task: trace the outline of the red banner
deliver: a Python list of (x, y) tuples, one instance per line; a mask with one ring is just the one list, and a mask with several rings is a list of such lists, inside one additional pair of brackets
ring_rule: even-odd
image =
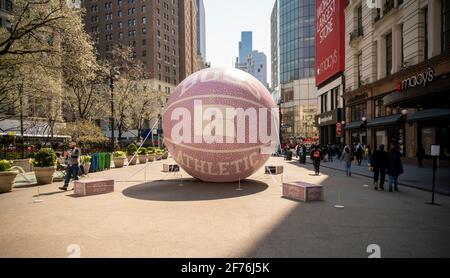
[(345, 70), (345, 56), (344, 52), (345, 46), (345, 16), (344, 12), (345, 8), (345, 0), (316, 0), (316, 86), (318, 86), (336, 74)]

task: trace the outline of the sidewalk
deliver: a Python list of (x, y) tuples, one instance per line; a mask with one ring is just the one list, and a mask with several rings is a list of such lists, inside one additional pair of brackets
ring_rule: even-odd
[[(425, 168), (420, 168), (416, 165), (407, 164), (403, 164), (404, 172), (399, 178), (399, 184), (405, 186), (416, 188), (421, 190), (430, 191), (432, 190), (432, 170), (431, 166), (425, 166)], [(436, 177), (435, 188), (437, 193), (446, 195), (450, 195), (450, 168), (438, 168), (436, 172)], [(363, 160), (360, 167), (354, 162), (352, 166), (352, 174), (373, 178), (373, 174), (369, 169), (367, 160)], [(345, 172), (345, 166), (344, 162), (334, 157), (333, 162), (322, 162), (321, 167), (338, 170)], [(308, 157), (306, 162), (312, 164), (311, 160)], [(293, 160), (297, 160), (294, 157)], [(387, 181), (387, 175), (386, 177), (386, 183)], [(387, 189), (387, 182), (386, 187)]]

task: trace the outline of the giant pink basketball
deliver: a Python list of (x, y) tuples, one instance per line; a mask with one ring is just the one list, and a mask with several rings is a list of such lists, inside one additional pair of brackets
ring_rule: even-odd
[(189, 174), (201, 180), (211, 182), (231, 182), (246, 178), (251, 175), (267, 162), (272, 152), (278, 138), (278, 112), (269, 92), (256, 78), (241, 70), (213, 68), (199, 71), (186, 78), (175, 90), (171, 95), (165, 107), (163, 118), (164, 142), (175, 161)]

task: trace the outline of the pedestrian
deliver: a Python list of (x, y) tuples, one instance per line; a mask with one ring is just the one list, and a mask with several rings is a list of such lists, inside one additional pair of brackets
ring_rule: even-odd
[(372, 151), (370, 145), (367, 145), (365, 149), (365, 155), (367, 159), (368, 166), (370, 166), (371, 159), (372, 155)]
[(328, 146), (328, 157), (330, 162), (333, 162), (333, 157), (334, 153), (333, 152), (333, 148), (330, 146)]
[(356, 145), (356, 156), (357, 162), (359, 166), (361, 165), (363, 153), (364, 153), (363, 148), (361, 143), (358, 143), (357, 147)]
[(419, 168), (423, 168), (424, 166), (423, 167), (423, 162), (422, 162), (425, 155), (425, 150), (422, 144), (420, 144), (417, 149), (416, 153), (416, 157), (418, 161), (418, 164)]
[(313, 162), (314, 167), (315, 171), (315, 175), (319, 175), (320, 167), (320, 163), (322, 159), (322, 152), (317, 144), (314, 146), (314, 150), (311, 153), (310, 157)]
[(348, 145), (344, 147), (344, 150), (342, 154), (340, 159), (344, 161), (345, 162), (346, 174), (347, 176), (351, 176), (351, 169), (352, 161), (352, 157), (350, 149), (350, 148)]
[[(387, 170), (389, 186), (389, 192), (393, 192), (393, 189), (398, 192), (398, 179), (399, 175), (403, 173), (403, 168), (400, 154), (394, 144), (391, 144), (390, 153), (389, 151), (388, 160), (388, 168)], [(394, 185), (394, 188), (391, 186)]]
[(384, 190), (385, 177), (388, 164), (388, 154), (385, 150), (385, 145), (381, 144), (379, 147), (379, 149), (375, 151), (371, 157), (370, 164), (370, 168), (372, 172), (373, 170), (373, 177), (374, 189), (376, 190), (381, 189), (379, 190)]
[(74, 180), (78, 180), (78, 174), (80, 162), (81, 151), (80, 149), (76, 147), (76, 143), (72, 141), (72, 142), (69, 143), (69, 150), (70, 151), (66, 152), (65, 156), (67, 160), (67, 165), (66, 174), (64, 180), (64, 186), (58, 188), (62, 190), (66, 191), (68, 187), (72, 175)]
[(307, 149), (305, 144), (304, 146), (303, 144), (302, 149), (302, 160), (301, 158), (302, 164), (306, 164)]

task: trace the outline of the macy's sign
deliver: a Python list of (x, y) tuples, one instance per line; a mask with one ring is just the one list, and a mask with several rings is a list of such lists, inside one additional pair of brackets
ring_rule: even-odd
[(425, 71), (405, 79), (401, 81), (397, 84), (397, 89), (398, 91), (402, 91), (419, 86), (423, 86), (424, 87), (429, 83), (433, 81), (435, 77), (435, 71), (430, 67), (425, 70)]

